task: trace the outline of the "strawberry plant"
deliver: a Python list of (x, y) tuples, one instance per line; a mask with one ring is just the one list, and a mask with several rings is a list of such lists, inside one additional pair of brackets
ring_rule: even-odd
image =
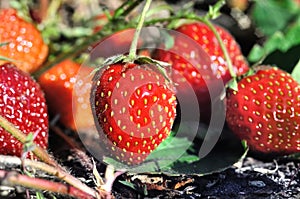
[[(102, 4), (95, 0), (83, 1), (52, 1), (15, 0), (8, 2), (0, 2), (0, 6), (11, 7), (15, 9), (1, 9), (0, 33), (0, 132), (2, 145), (0, 152), (0, 187), (26, 187), (26, 191), (21, 192), (22, 196), (42, 198), (95, 198), (118, 197), (120, 187), (125, 197), (139, 196), (150, 198), (169, 191), (175, 196), (198, 197), (203, 187), (214, 187), (227, 179), (218, 180), (204, 186), (196, 180), (204, 179), (200, 176), (223, 175), (226, 168), (231, 168), (233, 175), (242, 170), (244, 158), (252, 158), (252, 153), (248, 154), (248, 150), (267, 158), (287, 158), (281, 155), (292, 155), (298, 161), (299, 143), (299, 73), (298, 38), (299, 7), (295, 0), (245, 1), (219, 1), (213, 6), (208, 1), (192, 2), (186, 5), (153, 1), (149, 10), (151, 0), (133, 0), (119, 2), (119, 6), (114, 6), (115, 2), (106, 2)], [(244, 28), (250, 25), (255, 27), (257, 41), (247, 58), (243, 55), (246, 40), (241, 43), (235, 27)], [(247, 186), (262, 186), (262, 183), (250, 181)], [(169, 182), (177, 177), (181, 182)], [(228, 15), (236, 21), (227, 20)], [(195, 96), (198, 103), (192, 103)], [(144, 6), (141, 16), (139, 9)]]

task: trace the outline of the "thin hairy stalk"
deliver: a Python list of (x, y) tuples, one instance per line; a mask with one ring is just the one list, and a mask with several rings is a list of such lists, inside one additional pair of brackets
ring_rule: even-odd
[(72, 196), (72, 197), (84, 199), (94, 199), (95, 197), (84, 192), (72, 186), (71, 186), (64, 184), (43, 179), (30, 177), (26, 175), (23, 175), (14, 171), (8, 171), (0, 170), (0, 174), (1, 184), (7, 186), (22, 186), (27, 188), (31, 188), (37, 190), (44, 190), (49, 191), (55, 193)]
[[(96, 197), (96, 191), (92, 189), (73, 176), (68, 173), (47, 153), (48, 152), (35, 144), (33, 144), (33, 148), (32, 152), (42, 161), (46, 163), (55, 167), (57, 171), (56, 172), (56, 176), (62, 180), (87, 193), (95, 197)], [(7, 120), (4, 117), (0, 116), (0, 126), (13, 136), (19, 141), (23, 144), (26, 142), (26, 136), (23, 132), (18, 129), (11, 123)]]

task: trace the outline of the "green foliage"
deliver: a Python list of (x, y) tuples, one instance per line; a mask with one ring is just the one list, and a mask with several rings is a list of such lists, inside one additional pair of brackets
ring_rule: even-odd
[(163, 142), (159, 145), (157, 149), (150, 154), (143, 163), (134, 167), (131, 167), (120, 162), (112, 158), (106, 157), (104, 158), (104, 162), (113, 166), (117, 169), (125, 170), (131, 173), (154, 173), (152, 174), (162, 173), (169, 175), (189, 174), (198, 175), (204, 175), (219, 171), (227, 168), (241, 159), (247, 154), (248, 150), (247, 146), (238, 139), (232, 135), (232, 134), (228, 129), (221, 132), (225, 135), (226, 139), (219, 141), (208, 155), (201, 159), (197, 155), (199, 151), (195, 150), (193, 143), (186, 138), (170, 136)]
[(279, 51), (285, 53), (292, 48), (300, 44), (300, 9), (293, 0), (284, 0), (280, 1), (276, 0), (271, 0), (267, 1), (256, 1), (254, 5), (253, 12), (253, 19), (258, 29), (263, 33), (266, 38), (266, 40), (262, 46), (255, 44), (248, 57), (249, 61), (253, 62), (257, 62), (265, 58), (272, 53)]
[(133, 171), (146, 172), (152, 172), (162, 170), (168, 170), (172, 168), (175, 164), (182, 163), (191, 163), (199, 160), (199, 158), (194, 152), (195, 152), (193, 148), (193, 143), (186, 138), (181, 138), (175, 137), (171, 135), (164, 141), (146, 158), (145, 162), (137, 166), (133, 169), (111, 158), (105, 157), (104, 163), (111, 164), (117, 168), (128, 169)]
[(253, 19), (257, 27), (261, 30), (264, 35), (270, 36), (279, 30), (279, 31), (284, 29), (288, 24), (291, 19), (296, 15), (299, 10), (295, 4), (296, 3), (292, 0), (256, 0), (254, 5), (253, 12)]
[(145, 196), (149, 195), (148, 194), (147, 187), (145, 186), (139, 187), (135, 184), (127, 181), (119, 181), (120, 183), (126, 186), (131, 188), (132, 189), (137, 191), (141, 193)]
[(40, 192), (36, 192), (36, 198), (39, 199), (45, 199), (44, 195)]

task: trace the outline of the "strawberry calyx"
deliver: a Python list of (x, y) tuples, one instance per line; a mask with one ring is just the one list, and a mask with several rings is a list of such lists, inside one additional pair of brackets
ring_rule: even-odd
[(119, 54), (108, 58), (98, 67), (93, 70), (92, 73), (93, 74), (94, 74), (101, 69), (107, 66), (112, 65), (119, 63), (124, 63), (125, 65), (123, 70), (125, 71), (127, 68), (127, 64), (125, 63), (135, 63), (141, 65), (146, 65), (150, 64), (156, 67), (157, 71), (170, 83), (172, 83), (170, 76), (168, 72), (168, 67), (172, 68), (171, 67), (171, 64), (161, 61), (145, 56), (138, 56), (131, 62), (128, 61), (129, 57), (128, 55)]
[[(116, 55), (106, 59), (102, 65), (98, 68), (93, 71), (93, 72), (97, 72), (97, 71), (105, 66), (112, 65), (117, 63), (137, 63), (141, 65), (146, 64), (151, 64), (157, 67), (158, 71), (170, 82), (170, 78), (169, 78), (165, 69), (165, 66), (170, 66), (170, 64), (156, 60), (149, 58), (151, 57), (141, 56), (137, 56), (136, 52), (137, 50), (138, 41), (140, 34), (142, 28), (145, 20), (146, 15), (150, 7), (152, 0), (147, 0), (145, 4), (137, 25), (132, 42), (130, 47), (129, 54), (127, 55)], [(126, 64), (125, 65), (124, 70), (128, 69)], [(115, 14), (117, 17), (118, 13), (117, 10)]]

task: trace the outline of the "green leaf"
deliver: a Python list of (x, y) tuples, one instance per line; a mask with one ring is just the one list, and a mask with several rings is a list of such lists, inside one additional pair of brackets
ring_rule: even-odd
[(278, 50), (282, 52), (286, 52), (293, 47), (300, 44), (300, 36), (299, 38), (300, 32), (300, 18), (297, 22), (290, 26), (285, 30), (285, 32), (278, 31), (273, 34), (264, 44), (264, 46), (254, 45), (254, 46), (249, 54), (248, 59), (252, 62), (256, 62), (267, 56), (272, 53)]
[(275, 0), (256, 0), (254, 5), (253, 12), (253, 19), (256, 25), (265, 35), (269, 36), (275, 33), (276, 31), (281, 30), (284, 28), (299, 10), (293, 1), (294, 0), (279, 0), (281, 1)]
[(182, 154), (178, 160), (173, 164), (175, 164), (179, 162), (184, 162), (191, 163), (191, 162), (199, 160), (199, 157), (195, 155), (189, 154), (187, 152), (183, 153), (187, 149), (192, 147), (193, 143), (186, 138), (179, 138), (171, 136), (169, 136), (166, 140), (159, 145), (156, 150), (155, 150), (147, 157), (146, 161), (164, 160), (166, 158), (168, 159), (172, 159), (178, 157), (178, 154)]
[(126, 181), (119, 181), (120, 183), (126, 186), (131, 188), (132, 189), (141, 193), (145, 196), (149, 195), (148, 194), (147, 187), (145, 186), (141, 187), (137, 187), (137, 185), (133, 183)]
[(225, 4), (225, 1), (223, 0), (219, 0), (217, 3), (212, 6), (209, 6), (209, 8), (208, 12), (206, 16), (206, 18), (212, 19), (212, 20), (217, 18), (221, 15), (220, 10)]
[(236, 79), (235, 78), (231, 80), (227, 83), (228, 88), (230, 88), (235, 91), (238, 91), (238, 84)]
[[(126, 170), (130, 173), (149, 173), (156, 174), (163, 173), (166, 175), (180, 175), (184, 174), (199, 175), (204, 175), (224, 170), (244, 158), (248, 151), (248, 148), (227, 129), (223, 129), (222, 137), (208, 155), (201, 159), (197, 155), (199, 151), (192, 151), (195, 149), (193, 144), (186, 138), (180, 138), (171, 136), (164, 141), (156, 150), (152, 152), (142, 164), (132, 167), (123, 164), (111, 158), (105, 157), (104, 162), (108, 164), (112, 164), (116, 169)], [(169, 162), (175, 157), (178, 152), (182, 154), (175, 162), (171, 163)], [(184, 152), (180, 151), (179, 148), (183, 149), (189, 146), (189, 149)]]
[(45, 199), (44, 195), (40, 192), (38, 190), (36, 193), (36, 198), (39, 199)]
[(136, 185), (133, 183), (126, 181), (119, 181), (120, 183), (126, 186), (132, 188), (130, 189), (136, 190)]
[[(104, 163), (111, 164), (117, 168), (121, 168), (127, 170), (135, 172), (153, 172), (161, 170), (168, 170), (174, 165), (181, 163), (191, 163), (199, 160), (199, 157), (196, 155), (191, 153), (193, 144), (193, 143), (186, 138), (180, 138), (170, 135), (167, 139), (162, 142), (146, 159), (141, 165), (137, 165), (136, 167), (132, 168), (126, 165), (111, 158), (107, 157), (104, 158)], [(191, 150), (187, 151), (190, 147)]]
[(292, 74), (291, 74), (294, 79), (300, 84), (300, 58), (298, 62), (299, 63), (297, 63), (292, 72)]
[(174, 45), (174, 38), (170, 35), (168, 31), (162, 30), (160, 30), (161, 35), (163, 35), (160, 37), (164, 38), (164, 41), (163, 42), (165, 46), (166, 50), (171, 49)]

